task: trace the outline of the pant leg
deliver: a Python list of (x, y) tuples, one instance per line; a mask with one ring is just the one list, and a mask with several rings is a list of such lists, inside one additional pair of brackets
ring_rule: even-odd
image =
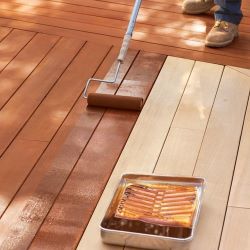
[(239, 24), (243, 16), (242, 14), (241, 7), (241, 0), (215, 0), (215, 3), (221, 7), (215, 12), (215, 19), (218, 20), (222, 20), (230, 22), (235, 24)]

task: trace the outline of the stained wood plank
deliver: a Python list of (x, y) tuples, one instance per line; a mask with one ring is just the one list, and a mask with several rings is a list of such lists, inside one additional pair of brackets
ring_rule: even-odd
[[(14, 166), (18, 165), (18, 160), (23, 158), (26, 154), (22, 155), (22, 149), (30, 147), (30, 140), (22, 140), (18, 135), (6, 152), (3, 157), (6, 163), (6, 170), (4, 167), (0, 169), (1, 172), (0, 177), (4, 177), (7, 182), (1, 179), (2, 184), (1, 190), (6, 194), (0, 203), (2, 203), (1, 212), (1, 216), (10, 203), (16, 193), (22, 185), (34, 166), (38, 169), (41, 164), (45, 172), (50, 164), (57, 164), (56, 155), (61, 152), (61, 156), (63, 159), (59, 159), (58, 162), (63, 162), (65, 155), (67, 155), (67, 162), (69, 162), (69, 154), (64, 153), (64, 148), (68, 149), (68, 145), (71, 144), (74, 149), (74, 157), (77, 150), (75, 143), (76, 138), (81, 141), (76, 145), (81, 149), (84, 147), (93, 131), (98, 123), (95, 118), (92, 112), (87, 112), (84, 118), (77, 123), (77, 119), (83, 112), (84, 106), (86, 109), (86, 103), (80, 98), (59, 130), (52, 142), (43, 142), (44, 148), (34, 148), (32, 152), (36, 155), (35, 162), (38, 161), (37, 166), (35, 165), (34, 161), (26, 161), (22, 168), (22, 172)], [(112, 50), (106, 58), (94, 76), (98, 77), (103, 77), (112, 63), (116, 54), (116, 50)], [(12, 175), (5, 175), (6, 171), (12, 173)], [(90, 89), (94, 89), (97, 87), (92, 85), (91, 84)], [(73, 134), (68, 138), (66, 143), (66, 139), (69, 134)], [(89, 125), (91, 124), (95, 124), (91, 127)], [(43, 152), (46, 148), (46, 151), (43, 155)], [(86, 130), (86, 134), (82, 132)], [(65, 143), (65, 147), (61, 146)], [(122, 73), (123, 68), (122, 66), (121, 71)], [(69, 166), (73, 167), (74, 164)], [(23, 143), (19, 143), (20, 140)], [(39, 160), (40, 156), (42, 160)], [(8, 193), (8, 199), (6, 198)]]
[[(13, 249), (27, 248), (39, 227), (47, 212), (46, 211), (53, 202), (53, 194), (46, 191), (51, 186), (47, 186), (52, 177), (53, 180), (51, 188), (53, 192), (58, 182), (65, 181), (66, 179), (62, 180), (55, 173), (60, 173), (57, 164), (56, 168), (58, 171), (46, 172), (49, 165), (46, 165), (47, 168), (42, 168), (36, 167), (17, 195), (2, 217), (0, 222), (0, 226), (2, 229), (0, 239), (1, 248), (7, 248), (11, 247)], [(99, 67), (109, 50), (109, 48), (103, 46), (90, 44), (84, 47), (72, 64), (74, 67), (66, 71), (64, 75), (65, 81), (69, 80), (67, 77), (72, 70), (73, 68), (75, 71), (75, 81), (77, 78), (85, 83), (83, 76), (87, 78)], [(90, 69), (80, 73), (79, 66), (86, 59)], [(79, 95), (75, 95), (80, 92), (76, 87), (74, 92), (70, 92), (79, 98)], [(6, 220), (4, 219), (11, 215), (11, 220)], [(21, 220), (18, 227), (15, 221)], [(59, 101), (65, 104), (65, 98)], [(44, 169), (46, 176), (42, 175)], [(11, 224), (6, 227), (6, 222)], [(34, 216), (35, 214), (39, 215), (38, 217)], [(22, 229), (19, 227), (22, 223)], [(101, 46), (101, 50), (97, 48)], [(26, 199), (22, 199), (25, 195)], [(43, 203), (38, 206), (41, 201)], [(39, 207), (39, 211), (35, 212)], [(19, 237), (15, 237), (18, 233)], [(74, 167), (71, 164), (70, 167)], [(42, 196), (42, 199), (38, 198)], [(16, 215), (14, 217), (12, 213)]]
[(66, 71), (63, 76), (45, 99), (43, 103), (37, 110), (20, 134), (21, 138), (34, 140), (49, 141), (57, 130), (78, 98), (81, 94), (88, 78), (92, 76), (108, 52), (111, 47), (101, 46), (99, 44), (87, 43)]
[[(205, 51), (211, 53), (249, 59), (250, 57), (250, 51), (248, 50), (249, 46), (247, 41), (239, 45), (240, 46), (240, 50), (245, 48), (244, 53), (240, 53), (238, 48), (236, 49), (231, 46), (217, 50), (212, 49), (204, 46), (204, 40), (197, 40), (181, 38), (177, 40), (171, 36), (147, 35), (145, 33), (136, 31), (132, 39), (140, 41), (145, 41), (150, 43), (166, 45), (170, 46), (183, 48), (190, 49), (190, 45), (193, 50), (201, 51)], [(101, 26), (85, 23), (81, 23), (69, 21), (64, 20), (60, 19), (34, 15), (31, 15), (27, 13), (19, 13), (6, 10), (1, 11), (1, 17), (18, 19), (29, 22), (45, 24), (49, 26), (63, 27), (64, 28), (92, 33), (97, 33), (103, 35), (112, 36), (122, 38), (125, 32), (117, 28)]]
[[(5, 119), (5, 122), (0, 122), (1, 138), (3, 142), (1, 145), (7, 148), (21, 129), (25, 123), (32, 115), (32, 114), (42, 101), (56, 82), (63, 72), (82, 46), (82, 42), (76, 41), (72, 41), (72, 39), (62, 39), (41, 63), (30, 77), (8, 103), (0, 112), (0, 120), (9, 115), (9, 119)], [(16, 173), (16, 178), (11, 182), (11, 175), (6, 179), (6, 169), (10, 170), (12, 166), (8, 167), (4, 166), (0, 168), (0, 183), (2, 183), (1, 190), (8, 192), (8, 198), (13, 196), (20, 186), (20, 185), (27, 175), (30, 169), (23, 168), (21, 173)], [(4, 203), (4, 206), (0, 208), (0, 216), (6, 208), (6, 203), (8, 204), (10, 200), (5, 197), (1, 199)], [(10, 157), (11, 153), (7, 153), (8, 165), (11, 161)], [(20, 150), (19, 146), (21, 145), (14, 143), (13, 147)], [(30, 94), (32, 92), (32, 97), (25, 100)], [(14, 164), (17, 164), (16, 159), (13, 159)], [(32, 160), (31, 163), (26, 163), (27, 165), (34, 164)], [(24, 147), (27, 145), (23, 142)], [(17, 154), (21, 154), (19, 150)], [(22, 182), (16, 180), (18, 179)]]
[(196, 62), (183, 96), (177, 111), (170, 130), (158, 161), (155, 171), (156, 174), (179, 175), (188, 176), (192, 174), (199, 152), (210, 114), (217, 91), (223, 70), (223, 66), (199, 62)]
[[(132, 6), (118, 4), (117, 3), (112, 3), (97, 1), (84, 1), (84, 5), (75, 5), (71, 3), (61, 2), (54, 2), (44, 0), (43, 2), (38, 4), (36, 3), (28, 2), (25, 0), (10, 0), (9, 2), (15, 3), (22, 4), (35, 7), (44, 7), (50, 9), (64, 10), (68, 12), (77, 13), (81, 13), (85, 12), (86, 14), (86, 9), (90, 10), (87, 14), (96, 16), (100, 16), (99, 12), (110, 10), (117, 13), (109, 14), (109, 16), (115, 15), (119, 14), (121, 18), (121, 16), (128, 15), (128, 19), (132, 10)], [(182, 12), (181, 7), (179, 7), (177, 12), (171, 10), (172, 5), (168, 5), (162, 12), (160, 9), (152, 9), (141, 7), (139, 14), (139, 20), (155, 18), (168, 20), (166, 21), (171, 22), (178, 20), (178, 19), (182, 21), (187, 20), (191, 20), (197, 23), (197, 17), (190, 15), (183, 15)], [(212, 13), (208, 14), (199, 16), (199, 19), (203, 21), (199, 23), (213, 24), (214, 22)], [(244, 16), (241, 23), (243, 24), (242, 28), (245, 24), (249, 25), (249, 21), (250, 19), (246, 16)], [(8, 8), (8, 4), (4, 5), (3, 4), (3, 8)], [(244, 29), (247, 32), (249, 32), (245, 26)], [(151, 21), (147, 20), (147, 23)], [(116, 19), (120, 19), (119, 17)]]
[[(249, 34), (250, 21), (248, 9), (239, 27), (240, 31), (240, 38), (226, 48), (220, 49), (205, 48), (204, 43), (205, 34), (211, 28), (214, 22), (212, 13), (198, 16), (184, 15), (181, 13), (181, 3), (175, 0), (170, 3), (149, 1), (144, 2), (139, 15), (134, 36), (134, 40), (137, 45), (131, 48), (140, 49), (156, 53), (162, 53), (174, 56), (181, 56), (186, 58), (221, 64), (227, 64), (235, 66), (249, 68), (249, 53), (250, 49), (249, 44), (250, 39)], [(126, 24), (128, 22), (133, 2), (118, 2), (113, 0), (107, 1), (97, 1), (89, 0), (81, 2), (81, 4), (75, 4), (70, 1), (47, 1), (37, 2), (22, 0), (10, 0), (9, 2), (2, 0), (2, 16), (0, 23), (9, 27), (22, 27), (25, 29), (43, 32), (51, 34), (57, 34), (80, 38), (105, 41), (109, 44), (120, 45), (121, 39), (124, 33)], [(177, 8), (176, 11), (171, 8)]]
[[(148, 43), (133, 40), (131, 44), (131, 48), (138, 49), (142, 49), (146, 51), (180, 57), (190, 59), (198, 60), (213, 63), (223, 64), (230, 65), (247, 68), (250, 67), (250, 60), (222, 55), (218, 55), (185, 49), (177, 48), (172, 49), (174, 47)], [(51, 27), (44, 25), (36, 24), (36, 26), (30, 23), (19, 21), (7, 19), (0, 18), (0, 24), (5, 26), (28, 30), (33, 31), (37, 31), (45, 33), (54, 34), (85, 40), (96, 42), (96, 41), (101, 40), (105, 44), (110, 45), (110, 43), (120, 47), (121, 42), (121, 38), (110, 37), (102, 35), (70, 30), (56, 27)]]
[(13, 29), (5, 27), (0, 27), (0, 41), (4, 39), (11, 31)]
[(250, 215), (250, 211), (249, 209), (237, 208), (229, 207), (227, 211), (227, 214), (224, 227), (223, 232), (222, 238), (219, 250), (237, 250), (235, 249), (248, 250), (250, 247), (250, 238), (249, 231)]
[(250, 184), (250, 170), (249, 166), (250, 162), (250, 147), (249, 143), (250, 139), (250, 109), (249, 105), (248, 105), (242, 137), (237, 160), (233, 181), (230, 197), (229, 204), (231, 206), (250, 208), (250, 196), (249, 192)]
[[(91, 15), (91, 10), (87, 9), (84, 13), (79, 13), (68, 12), (66, 7), (63, 12), (60, 4), (60, 10), (56, 9), (41, 8), (36, 6), (36, 4), (31, 7), (26, 5), (22, 5), (6, 2), (0, 3), (0, 8), (3, 9), (23, 13), (28, 13), (33, 15), (54, 17), (59, 19), (78, 22), (92, 24), (107, 27), (113, 27), (121, 29), (124, 32), (127, 26), (129, 17), (128, 19), (126, 15), (122, 18), (120, 13), (114, 13), (110, 10), (107, 14), (103, 13), (94, 13), (97, 15)], [(167, 35), (173, 37), (183, 38), (193, 40), (204, 40), (206, 31), (206, 24), (212, 26), (212, 22), (207, 23), (203, 25), (194, 25), (194, 17), (190, 16), (181, 16), (178, 18), (185, 22), (185, 26), (179, 24), (174, 23), (174, 19), (171, 14), (169, 17), (173, 19), (168, 19), (165, 17), (161, 19), (157, 19), (150, 17), (150, 21), (144, 18), (139, 16), (135, 31), (152, 34)], [(249, 39), (247, 34), (242, 33), (241, 36), (243, 36), (247, 39)], [(245, 43), (245, 39), (242, 39), (237, 42), (240, 43)], [(250, 47), (244, 46), (248, 49)]]
[[(46, 147), (46, 143), (38, 141), (29, 141), (21, 140), (17, 139), (13, 145), (9, 149), (0, 159), (0, 166), (1, 164), (0, 173), (1, 171), (0, 178), (0, 188), (1, 192), (0, 201), (0, 218), (8, 206), (13, 197), (20, 187), (28, 174), (32, 169), (32, 167), (28, 168), (26, 166), (34, 166), (41, 153)], [(2, 226), (1, 229), (2, 232)]]
[(2, 108), (10, 98), (32, 72), (55, 44), (58, 39), (58, 37), (47, 35), (41, 34), (37, 34), (30, 42), (14, 60), (1, 72), (0, 77), (0, 82), (2, 83), (0, 87), (0, 108)]
[[(193, 61), (181, 59), (174, 59), (168, 57), (147, 101), (121, 156), (105, 189), (78, 247), (78, 249), (120, 249), (119, 247), (103, 245), (100, 239), (100, 234), (98, 226), (103, 216), (103, 210), (107, 207), (113, 192), (114, 187), (117, 183), (120, 177), (123, 172), (150, 172), (150, 159), (158, 157), (159, 151), (162, 146), (166, 134), (166, 130), (170, 125), (179, 101), (183, 92), (193, 66)], [(160, 103), (163, 102), (167, 108), (165, 109), (159, 109)], [(149, 151), (141, 150), (146, 148), (146, 145), (152, 145)], [(142, 132), (141, 127), (142, 126), (148, 130), (146, 134)], [(93, 235), (96, 235), (96, 240), (92, 242)], [(158, 136), (153, 135), (156, 130), (158, 132)], [(176, 75), (172, 73), (175, 69)], [(141, 164), (137, 165), (138, 161)], [(159, 129), (164, 127), (165, 129)]]
[[(46, 16), (53, 17), (65, 20), (73, 21), (81, 23), (87, 23), (101, 26), (110, 27), (115, 27), (120, 29), (124, 31), (126, 28), (129, 20), (122, 20), (111, 18), (113, 14), (107, 15), (105, 17), (95, 16), (91, 16), (86, 10), (86, 14), (70, 13), (66, 11), (59, 11), (55, 9), (51, 10), (44, 8), (39, 8), (35, 7), (31, 8), (30, 7), (26, 8), (25, 5), (18, 5), (5, 2), (0, 4), (0, 8), (8, 10), (15, 10), (16, 12), (33, 14), (34, 15)], [(175, 28), (171, 28), (171, 22), (168, 24), (165, 19), (161, 23), (159, 22), (157, 23), (158, 27), (153, 29), (152, 25), (148, 25), (148, 22), (144, 24), (139, 21), (136, 26), (135, 30), (140, 32), (156, 34), (161, 35), (167, 35), (172, 37), (185, 38), (189, 38), (193, 40), (199, 40), (204, 39), (205, 35), (205, 29), (202, 30), (202, 32), (192, 32), (188, 29), (194, 27), (190, 24), (185, 25), (185, 27), (178, 27), (184, 29), (178, 29), (178, 33), (175, 26)], [(118, 13), (116, 18), (120, 17)], [(164, 26), (167, 28), (160, 27), (158, 26)], [(187, 22), (191, 22), (187, 20)]]
[[(107, 113), (101, 121), (101, 123), (96, 130), (83, 154), (74, 169), (63, 189), (60, 193), (46, 219), (29, 249), (39, 249), (44, 248), (48, 249), (61, 248), (75, 248), (86, 226), (98, 199), (108, 179), (114, 165), (133, 126), (138, 114), (134, 112), (124, 112), (112, 111)], [(46, 175), (47, 180), (40, 184), (43, 186), (49, 184), (50, 188), (52, 187), (52, 182), (56, 182), (52, 178), (48, 179)], [(53, 184), (54, 191), (56, 186)], [(34, 196), (38, 196), (35, 192)]]
[[(113, 110), (105, 113), (101, 121), (88, 144), (82, 154), (67, 182), (58, 197), (53, 207), (31, 246), (31, 249), (43, 248), (52, 249), (55, 245), (59, 248), (70, 247), (75, 248), (90, 218), (98, 200), (125, 143), (138, 116), (138, 112), (122, 112)], [(153, 84), (164, 61), (165, 56), (148, 53), (143, 52), (139, 54), (118, 91), (119, 95), (137, 95), (146, 98)], [(47, 234), (54, 235), (47, 240)], [(131, 81), (136, 87), (131, 89)], [(82, 218), (81, 222), (78, 218)], [(86, 186), (88, 190), (86, 193)], [(66, 226), (70, 224), (70, 227)]]
[[(86, 22), (90, 23), (91, 20), (99, 19), (99, 17), (109, 18), (108, 19), (112, 18), (112, 22), (110, 22), (107, 20), (100, 25), (103, 26), (113, 26), (113, 23), (120, 23), (119, 27), (123, 27), (120, 21), (126, 21), (127, 24), (130, 17), (130, 13), (126, 12), (118, 12), (108, 8), (99, 10), (93, 7), (81, 6), (69, 5), (71, 4), (57, 3), (48, 1), (44, 1), (37, 5), (36, 3), (29, 1), (18, 0), (20, 8), (14, 8), (15, 5), (11, 5), (13, 10), (18, 11), (23, 11), (32, 12), (33, 9), (38, 11), (40, 15), (45, 12), (49, 15), (53, 15), (58, 17), (64, 15), (64, 19), (70, 19), (72, 22), (74, 19), (79, 21), (83, 19), (83, 14), (87, 17)], [(179, 30), (188, 30), (196, 32), (205, 32), (206, 28), (202, 22), (195, 22), (196, 18), (192, 16), (174, 15), (167, 12), (164, 13), (164, 17), (161, 18), (152, 16), (153, 13), (147, 16), (139, 13), (136, 27), (139, 27), (140, 24), (147, 24), (152, 26), (163, 27), (173, 27)], [(10, 6), (9, 2), (16, 2), (16, 0), (11, 0), (7, 3), (3, 3), (5, 4), (3, 8), (10, 9)], [(177, 23), (176, 20), (177, 18), (185, 22), (185, 26), (182, 25), (182, 23)], [(212, 19), (209, 19), (211, 26), (212, 24)], [(247, 29), (245, 29), (247, 33)]]
[(10, 62), (21, 50), (33, 37), (35, 34), (31, 32), (28, 31), (14, 30), (13, 31), (9, 33), (7, 37), (0, 43), (0, 73)]
[[(25, 82), (23, 84), (19, 90), (3, 108), (0, 113), (0, 117), (7, 117), (7, 114), (12, 114), (9, 120), (5, 120), (5, 123), (0, 124), (1, 130), (5, 132), (4, 136), (10, 139), (6, 139), (7, 143), (11, 141), (11, 138), (14, 138), (17, 132), (22, 126), (29, 116), (46, 95), (53, 85), (61, 75), (65, 69), (77, 53), (81, 47), (83, 43), (79, 41), (71, 39), (67, 39), (63, 38), (50, 52), (38, 66)], [(32, 92), (32, 96), (27, 100), (24, 99), (31, 94)]]

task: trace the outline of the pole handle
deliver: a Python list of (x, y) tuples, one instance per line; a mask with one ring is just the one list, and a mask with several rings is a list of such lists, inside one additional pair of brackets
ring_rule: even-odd
[(120, 51), (120, 52), (117, 59), (119, 61), (122, 63), (124, 60), (127, 53), (130, 41), (132, 37), (131, 35), (127, 35), (127, 33), (124, 37)]

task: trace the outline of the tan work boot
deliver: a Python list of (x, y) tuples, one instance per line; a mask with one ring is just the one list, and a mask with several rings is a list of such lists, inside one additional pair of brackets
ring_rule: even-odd
[(204, 13), (210, 10), (215, 4), (214, 5), (214, 0), (184, 0), (182, 5), (182, 9), (184, 13), (191, 14), (199, 14)]
[(234, 39), (234, 38), (238, 36), (238, 25), (224, 21), (216, 21), (214, 26), (210, 31), (207, 36), (205, 41), (205, 45), (209, 47), (223, 47), (229, 45)]

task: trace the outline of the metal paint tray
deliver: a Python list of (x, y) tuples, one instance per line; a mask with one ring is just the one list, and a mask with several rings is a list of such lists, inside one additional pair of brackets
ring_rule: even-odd
[[(204, 188), (204, 178), (186, 177), (160, 176), (152, 175), (125, 174), (122, 177), (111, 202), (101, 223), (101, 234), (103, 242), (110, 244), (125, 246), (136, 247), (147, 249), (167, 249), (173, 247), (187, 246), (188, 242), (192, 240), (199, 216), (201, 205), (201, 199)], [(189, 202), (188, 206), (186, 203), (187, 199)], [(174, 204), (178, 201), (178, 205)]]

